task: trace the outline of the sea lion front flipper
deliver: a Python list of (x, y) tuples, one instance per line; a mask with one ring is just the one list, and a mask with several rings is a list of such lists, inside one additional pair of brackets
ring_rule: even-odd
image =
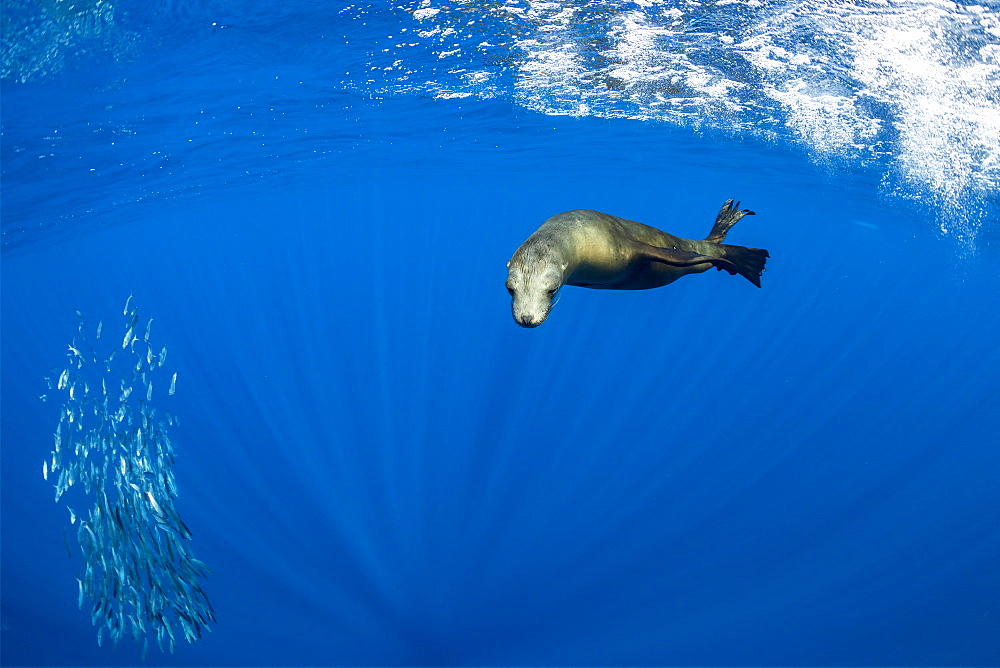
[(651, 261), (664, 263), (669, 265), (683, 267), (706, 263), (710, 263), (719, 270), (725, 270), (733, 276), (738, 272), (737, 266), (730, 260), (703, 255), (695, 252), (673, 248), (663, 248), (642, 244), (642, 253)]
[(740, 202), (729, 199), (723, 204), (710, 233), (706, 240), (716, 243), (721, 243), (725, 238), (730, 229), (741, 219), (747, 215), (756, 215), (755, 212), (747, 209), (739, 210)]

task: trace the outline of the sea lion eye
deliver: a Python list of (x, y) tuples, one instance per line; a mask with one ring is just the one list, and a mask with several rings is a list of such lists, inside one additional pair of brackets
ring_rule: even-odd
[(547, 295), (551, 297), (555, 295), (555, 294), (558, 290), (558, 288), (554, 288), (546, 291)]
[(514, 295), (514, 290), (511, 286), (507, 285), (506, 288), (507, 292), (512, 296)]

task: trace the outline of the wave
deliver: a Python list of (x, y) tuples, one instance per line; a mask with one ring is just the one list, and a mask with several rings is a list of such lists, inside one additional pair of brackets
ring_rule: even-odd
[[(385, 92), (424, 90), (440, 97), (510, 97), (526, 107), (545, 114), (589, 115), (675, 123), (800, 142), (819, 160), (846, 160), (869, 164), (888, 163), (902, 190), (929, 193), (939, 207), (952, 212), (948, 222), (958, 224), (957, 236), (974, 236), (979, 221), (959, 205), (970, 197), (989, 197), (1000, 184), (1000, 5), (963, 5), (941, 1), (884, 2), (812, 1), (767, 3), (756, 0), (722, 0), (678, 3), (655, 0), (621, 3), (600, 0), (588, 2), (510, 1), (502, 4), (470, 0), (439, 5), (425, 0), (404, 7), (420, 27), (386, 51), (386, 71)], [(429, 49), (434, 57), (407, 57), (411, 52)], [(422, 71), (418, 64), (431, 62), (430, 71)]]
[[(188, 40), (207, 40), (203, 27), (237, 27), (240, 57), (213, 63), (214, 70), (280, 62), (291, 73), (300, 65), (319, 69), (328, 88), (373, 97), (423, 96), (444, 99), (507, 101), (544, 115), (590, 116), (664, 123), (802, 145), (818, 162), (882, 172), (884, 192), (928, 201), (940, 211), (941, 231), (973, 244), (1000, 187), (1000, 3), (961, 4), (939, 0), (848, 0), (765, 2), (761, 0), (639, 0), (623, 3), (606, 0), (418, 0), (394, 4), (356, 4), (334, 11), (325, 3), (229, 3), (166, 0), (117, 12), (109, 1), (92, 0), (64, 10), (62, 2), (10, 3), (4, 34), (3, 78), (23, 82), (55, 76), (70, 59), (98, 52), (118, 60), (134, 59), (183, 33)], [(176, 64), (176, 75), (183, 75), (185, 64)]]

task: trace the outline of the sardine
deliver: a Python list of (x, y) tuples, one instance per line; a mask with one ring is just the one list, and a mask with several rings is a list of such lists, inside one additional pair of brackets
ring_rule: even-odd
[(166, 631), (170, 638), (171, 652), (175, 651), (174, 650), (175, 637), (170, 623), (164, 620), (164, 626)]
[(146, 400), (151, 401), (153, 389), (153, 385), (151, 381), (148, 385), (147, 390)]
[(103, 322), (99, 321), (96, 332), (96, 339), (100, 339), (101, 335)]
[(167, 354), (167, 348), (164, 344), (159, 354), (159, 366), (161, 367), (164, 365)]
[(150, 337), (151, 325), (153, 321), (153, 318), (149, 318), (151, 319), (148, 321), (144, 337), (144, 342), (148, 342)]
[(125, 306), (123, 310), (123, 315), (127, 315), (128, 313), (130, 303), (134, 295), (130, 294), (125, 304)]
[(156, 515), (163, 516), (163, 513), (159, 505), (154, 497), (150, 491), (146, 491), (146, 496), (153, 510)]
[(48, 478), (48, 462), (44, 460), (43, 465), (43, 478), (46, 482)]
[(123, 350), (128, 347), (129, 344), (132, 339), (133, 333), (133, 329), (130, 327), (127, 331), (124, 337), (123, 342), (121, 347)]
[(191, 557), (191, 562), (198, 570), (198, 574), (203, 577), (207, 577), (212, 571), (205, 562), (200, 559), (196, 559), (193, 557)]
[[(170, 524), (164, 516), (154, 514), (154, 518), (156, 521), (156, 527), (166, 533), (179, 537), (177, 530)], [(170, 560), (173, 561), (174, 557), (171, 550), (168, 547), (168, 551), (171, 552), (170, 556)]]
[(175, 372), (172, 377), (170, 385), (168, 392), (168, 395), (175, 395), (177, 376), (177, 372)]
[(69, 374), (69, 369), (64, 369), (60, 375), (58, 381), (57, 385), (57, 389), (61, 390), (66, 388), (68, 384)]
[(179, 496), (175, 481), (173, 474), (168, 472), (169, 473), (165, 473), (163, 477), (166, 488), (169, 493), (171, 497), (176, 498)]

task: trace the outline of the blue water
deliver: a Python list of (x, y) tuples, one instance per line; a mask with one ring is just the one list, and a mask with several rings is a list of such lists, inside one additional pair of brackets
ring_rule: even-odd
[[(176, 395), (158, 383), (148, 405), (171, 411), (178, 512), (193, 534), (188, 548), (213, 571), (199, 580), (218, 617), (199, 641), (162, 652), (149, 634), (148, 665), (499, 664), (1000, 664), (1000, 347), (1000, 200), (1000, 10), (995, 3), (527, 2), (329, 6), (325, 3), (83, 2), (4, 2), (2, 75), (2, 619), (0, 659), (6, 665), (141, 664), (141, 642), (98, 643), (89, 600), (76, 606), (84, 562), (66, 508), (93, 505), (78, 484), (53, 504), (53, 477), (42, 478), (66, 393), (46, 386), (62, 370), (81, 315), (120, 342), (129, 294), (177, 373)], [(568, 209), (593, 208), (695, 239), (707, 235), (720, 204), (732, 196), (758, 213), (736, 225), (726, 241), (770, 250), (762, 287), (713, 271), (652, 291), (565, 290), (544, 326), (527, 331), (513, 323), (504, 284), (506, 259), (545, 218)]]

